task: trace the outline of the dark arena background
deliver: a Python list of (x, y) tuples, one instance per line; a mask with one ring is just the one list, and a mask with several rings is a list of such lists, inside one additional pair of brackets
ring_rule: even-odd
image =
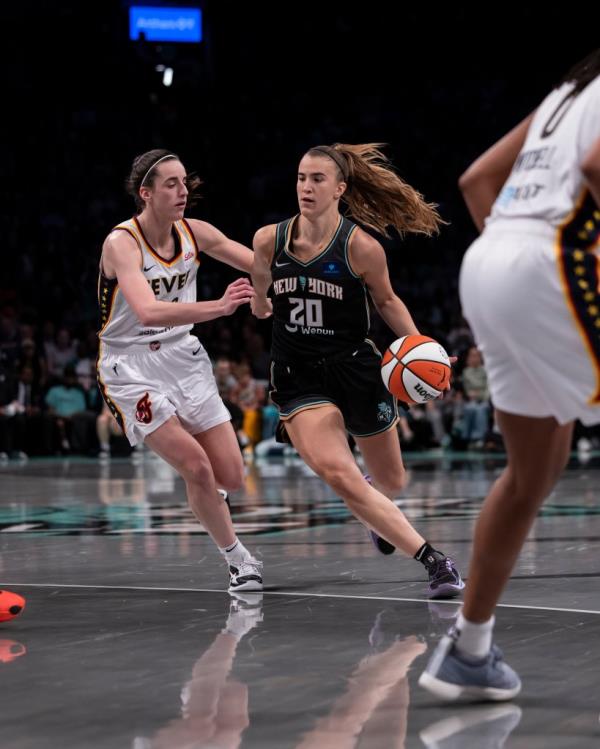
[[(600, 742), (598, 675), (600, 671), (600, 430), (576, 424), (570, 464), (536, 521), (498, 608), (496, 633), (523, 678), (523, 691), (513, 702), (494, 705), (442, 705), (416, 684), (435, 643), (457, 614), (458, 602), (429, 601), (420, 567), (404, 555), (380, 556), (341, 499), (307, 467), (292, 448), (275, 442), (276, 410), (268, 397), (271, 320), (256, 320), (245, 305), (233, 314), (194, 327), (214, 366), (220, 393), (230, 409), (245, 464), (245, 486), (230, 497), (235, 531), (264, 563), (264, 594), (229, 596), (227, 570), (213, 542), (188, 508), (183, 479), (147, 448), (133, 449), (109, 424), (96, 383), (98, 267), (102, 242), (113, 226), (134, 214), (123, 185), (135, 156), (154, 148), (172, 149), (203, 181), (200, 201), (185, 214), (205, 220), (248, 247), (257, 228), (297, 213), (295, 185), (298, 161), (315, 144), (380, 142), (402, 177), (436, 205), (446, 223), (436, 238), (382, 236), (394, 289), (408, 307), (419, 329), (456, 357), (452, 390), (441, 402), (403, 412), (398, 428), (410, 483), (394, 501), (426, 538), (435, 540), (467, 575), (475, 517), (507, 458), (489, 400), (471, 411), (462, 378), (474, 341), (460, 309), (457, 286), (461, 257), (477, 234), (457, 187), (458, 177), (477, 156), (530, 113), (573, 64), (598, 46), (598, 16), (591, 5), (362, 3), (141, 2), (141, 18), (175, 14), (174, 31), (200, 36), (192, 41), (153, 40), (161, 23), (132, 28), (133, 2), (31, 2), (2, 7), (2, 131), (0, 321), (0, 587), (27, 599), (23, 613), (0, 624), (1, 749), (67, 748), (196, 749), (376, 749), (420, 747), (431, 749), (584, 749)], [(198, 300), (217, 299), (240, 272), (204, 257), (198, 273)], [(396, 336), (374, 312), (371, 337), (384, 349)], [(59, 395), (66, 388), (77, 405), (61, 416)]]

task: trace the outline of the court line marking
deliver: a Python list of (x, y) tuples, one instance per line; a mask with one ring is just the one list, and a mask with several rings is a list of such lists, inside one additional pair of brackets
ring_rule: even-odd
[[(221, 589), (175, 588), (168, 588), (149, 586), (88, 585), (81, 584), (28, 583), (10, 582), (0, 582), (0, 586), (15, 587), (52, 588), (115, 590), (170, 592), (218, 593), (229, 595), (229, 591)], [(357, 595), (264, 590), (261, 594), (285, 597), (320, 598), (386, 601), (446, 604), (455, 604), (460, 603), (461, 599), (447, 600), (384, 596), (371, 596)], [(498, 604), (498, 608), (507, 608), (583, 614), (600, 615), (600, 611), (559, 607), (555, 607), (515, 604)]]

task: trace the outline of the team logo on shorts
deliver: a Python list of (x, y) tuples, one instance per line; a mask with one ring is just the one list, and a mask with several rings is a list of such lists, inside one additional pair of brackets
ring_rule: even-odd
[(159, 350), (161, 346), (161, 345), (160, 341), (152, 341), (149, 345), (150, 350), (155, 351)]
[(380, 402), (378, 405), (378, 413), (377, 417), (378, 421), (387, 422), (391, 421), (392, 413), (392, 409), (390, 405), (384, 402)]
[(139, 400), (136, 406), (136, 420), (141, 423), (146, 424), (151, 423), (153, 416), (151, 407), (152, 403), (149, 397), (149, 393), (147, 391), (144, 396)]

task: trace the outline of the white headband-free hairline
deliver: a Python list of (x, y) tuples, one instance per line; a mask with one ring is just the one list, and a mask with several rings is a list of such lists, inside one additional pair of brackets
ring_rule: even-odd
[(147, 171), (142, 180), (140, 184), (140, 187), (144, 186), (145, 181), (152, 170), (162, 161), (169, 158), (177, 158), (177, 156), (173, 154), (168, 154), (155, 161)]

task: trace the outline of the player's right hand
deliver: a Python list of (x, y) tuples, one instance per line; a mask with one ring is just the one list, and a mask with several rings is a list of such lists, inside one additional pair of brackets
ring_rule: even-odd
[(245, 278), (240, 278), (229, 284), (221, 300), (223, 307), (223, 315), (230, 315), (241, 305), (249, 302), (254, 298), (255, 293), (249, 279)]
[(265, 298), (261, 299), (256, 295), (251, 302), (251, 310), (254, 315), (259, 319), (265, 319), (272, 315), (272, 303), (269, 298)]

